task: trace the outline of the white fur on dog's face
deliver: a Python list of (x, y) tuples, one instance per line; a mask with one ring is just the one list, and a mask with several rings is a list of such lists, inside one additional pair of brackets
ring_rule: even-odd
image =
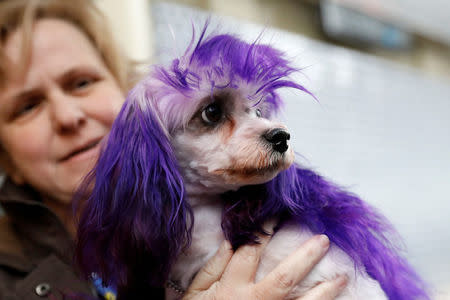
[(286, 152), (282, 153), (275, 151), (272, 145), (262, 136), (270, 130), (277, 128), (288, 129), (282, 124), (264, 118), (264, 102), (255, 107), (253, 102), (244, 98), (236, 92), (224, 92), (214, 96), (212, 100), (209, 96), (199, 103), (198, 109), (185, 128), (178, 129), (173, 135), (172, 143), (184, 176), (189, 193), (221, 193), (228, 190), (234, 190), (244, 185), (265, 183), (275, 177), (280, 171), (288, 168), (294, 162), (294, 153), (290, 145)]

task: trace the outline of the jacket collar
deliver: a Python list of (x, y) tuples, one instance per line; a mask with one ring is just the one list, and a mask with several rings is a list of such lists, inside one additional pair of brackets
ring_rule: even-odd
[[(27, 260), (33, 264), (37, 264), (42, 258), (47, 257), (50, 253), (54, 253), (64, 261), (70, 264), (72, 260), (73, 248), (73, 241), (60, 220), (49, 208), (44, 205), (38, 193), (31, 188), (26, 186), (16, 186), (8, 177), (0, 190), (0, 202), (7, 216), (11, 228), (13, 228), (23, 249), (23, 253)], [(14, 255), (14, 253), (9, 254)]]
[(39, 195), (32, 188), (28, 186), (18, 186), (12, 182), (12, 180), (8, 177), (6, 177), (3, 183), (0, 188), (0, 203), (4, 206), (10, 203), (14, 203), (33, 204), (41, 203), (41, 199)]

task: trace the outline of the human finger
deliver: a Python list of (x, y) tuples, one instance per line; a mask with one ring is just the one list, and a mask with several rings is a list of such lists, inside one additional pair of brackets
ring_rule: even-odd
[(348, 276), (342, 275), (332, 280), (323, 282), (307, 292), (305, 295), (296, 300), (332, 300), (336, 298), (344, 289), (347, 285), (348, 281)]
[(271, 233), (265, 234), (258, 235), (259, 239), (258, 238), (259, 243), (251, 245), (244, 245), (237, 249), (230, 261), (223, 275), (223, 282), (226, 282), (228, 285), (233, 286), (245, 285), (249, 283), (253, 283), (262, 252), (269, 241), (271, 237)]
[(285, 259), (272, 271), (259, 282), (254, 285), (254, 292), (258, 295), (264, 295), (264, 299), (281, 299), (285, 297), (297, 283), (303, 279), (327, 252), (330, 243), (328, 237), (324, 235), (318, 235), (311, 238), (307, 241), (293, 253)]
[(204, 267), (198, 272), (193, 281), (189, 287), (187, 292), (200, 291), (206, 290), (210, 288), (213, 283), (218, 282), (227, 266), (233, 254), (230, 243), (225, 240), (221, 245), (216, 253), (212, 258), (208, 260)]

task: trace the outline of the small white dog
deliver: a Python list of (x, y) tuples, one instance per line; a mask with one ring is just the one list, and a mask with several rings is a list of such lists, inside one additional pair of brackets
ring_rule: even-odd
[(150, 288), (159, 288), (168, 283), (180, 291), (187, 288), (195, 274), (216, 251), (223, 240), (227, 238), (235, 249), (244, 244), (257, 242), (256, 233), (262, 233), (264, 224), (276, 222), (275, 233), (266, 247), (255, 280), (260, 279), (313, 234), (324, 233), (330, 238), (332, 244), (326, 256), (292, 292), (289, 299), (296, 298), (318, 283), (335, 278), (339, 274), (348, 274), (349, 284), (339, 299), (428, 299), (420, 279), (393, 246), (388, 223), (372, 208), (355, 196), (337, 187), (313, 172), (294, 164), (294, 152), (289, 143), (290, 137), (287, 127), (271, 118), (282, 105), (276, 89), (286, 87), (308, 91), (288, 78), (294, 70), (283, 57), (282, 53), (266, 45), (248, 44), (230, 35), (218, 35), (205, 38), (205, 27), (198, 42), (190, 46), (183, 57), (174, 60), (170, 68), (154, 67), (148, 76), (131, 91), (123, 108), (115, 123), (94, 173), (85, 183), (85, 188), (96, 182), (80, 221), (78, 236), (77, 260), (87, 277), (96, 272), (106, 283), (118, 286), (119, 297), (126, 298)]

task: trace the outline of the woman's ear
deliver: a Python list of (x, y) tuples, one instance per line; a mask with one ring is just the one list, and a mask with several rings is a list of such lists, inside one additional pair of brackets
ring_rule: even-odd
[(17, 185), (21, 185), (25, 184), (25, 179), (19, 170), (15, 167), (9, 154), (0, 146), (0, 171), (3, 171), (7, 176), (11, 178), (13, 182)]

